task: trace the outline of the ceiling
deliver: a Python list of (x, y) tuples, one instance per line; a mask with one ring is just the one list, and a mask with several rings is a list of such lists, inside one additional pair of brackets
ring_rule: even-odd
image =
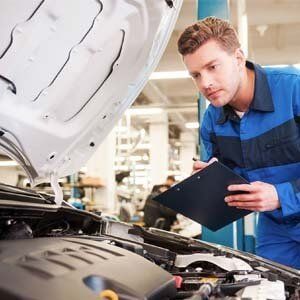
[[(295, 64), (300, 63), (300, 20), (299, 16), (300, 8), (300, 0), (229, 0), (230, 12), (230, 20), (238, 31), (237, 23), (242, 14), (240, 11), (244, 11), (244, 15), (247, 19), (246, 31), (243, 31), (242, 38), (244, 38), (248, 35), (248, 49), (243, 49), (248, 55), (249, 59), (263, 65)], [(190, 78), (183, 78), (181, 79), (170, 79), (150, 80), (134, 104), (146, 108), (150, 106), (159, 107), (163, 107), (168, 113), (170, 125), (178, 129), (177, 132), (191, 130), (197, 135), (197, 129), (185, 129), (185, 122), (197, 122), (197, 90)], [(174, 31), (172, 35), (166, 50), (155, 72), (185, 70), (181, 58), (177, 52), (177, 41), (180, 34), (187, 26), (196, 21), (197, 7), (197, 0), (184, 0), (181, 12)], [(134, 118), (133, 125), (142, 126), (151, 122), (151, 116), (144, 116)], [(244, 3), (245, 6), (240, 6)]]

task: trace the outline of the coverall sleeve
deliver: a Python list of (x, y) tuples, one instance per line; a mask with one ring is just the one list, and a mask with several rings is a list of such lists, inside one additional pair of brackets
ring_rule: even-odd
[[(300, 218), (300, 178), (297, 178), (296, 180), (284, 182), (283, 183), (275, 184), (275, 186), (281, 206), (283, 217), (290, 218), (295, 218), (293, 217)], [(293, 107), (295, 122), (300, 123), (300, 76), (298, 75), (296, 80), (291, 88), (293, 88)], [(299, 125), (299, 137), (300, 135), (300, 124)]]
[(284, 182), (279, 184), (275, 184), (275, 186), (281, 206), (283, 217), (291, 218), (294, 217), (300, 217), (300, 179), (297, 179), (297, 180), (289, 182)]

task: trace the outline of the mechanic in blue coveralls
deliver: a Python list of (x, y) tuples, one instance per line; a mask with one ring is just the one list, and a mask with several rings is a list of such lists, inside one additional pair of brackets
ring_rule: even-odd
[(201, 137), (207, 153), (206, 160), (194, 162), (194, 171), (204, 169), (208, 164), (217, 159), (247, 179), (251, 184), (230, 185), (227, 190), (243, 192), (223, 199), (230, 206), (260, 212), (257, 233), (257, 255), (300, 269), (300, 81), (300, 72), (293, 68), (263, 68), (257, 64), (246, 60), (234, 29), (228, 22), (214, 17), (209, 17), (189, 27), (183, 32), (178, 41), (178, 49), (188, 70), (200, 92), (210, 103), (205, 113), (201, 131)]

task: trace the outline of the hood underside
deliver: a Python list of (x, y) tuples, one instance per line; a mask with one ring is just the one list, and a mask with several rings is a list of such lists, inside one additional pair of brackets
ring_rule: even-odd
[(149, 76), (156, 66), (165, 48), (176, 21), (182, 0), (167, 1), (163, 0), (61, 0), (45, 1), (29, 0), (25, 1), (11, 0), (2, 0), (0, 6), (0, 148), (23, 166), (33, 185), (76, 172), (89, 158), (112, 128), (127, 107), (131, 105), (145, 84)]

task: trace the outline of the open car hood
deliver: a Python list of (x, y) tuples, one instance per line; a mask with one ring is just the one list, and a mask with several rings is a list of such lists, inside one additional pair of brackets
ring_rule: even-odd
[(86, 162), (120, 117), (126, 108), (131, 105), (145, 84), (149, 76), (156, 66), (166, 46), (178, 15), (183, 0), (54, 0), (50, 1), (32, 0), (21, 1), (17, 0), (1, 0), (0, 8), (0, 146), (3, 151), (22, 165), (33, 185), (74, 173)]

